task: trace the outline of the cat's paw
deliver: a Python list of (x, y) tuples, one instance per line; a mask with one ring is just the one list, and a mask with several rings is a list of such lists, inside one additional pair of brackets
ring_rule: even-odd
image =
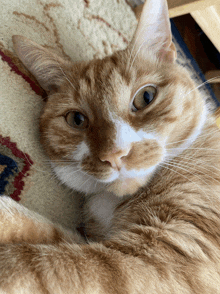
[(23, 206), (19, 204), (10, 198), (6, 196), (0, 196), (0, 243), (20, 243), (25, 242), (35, 244), (44, 244), (64, 242), (64, 241), (71, 242), (82, 243), (83, 241), (78, 234), (67, 230), (58, 225), (53, 224), (53, 223), (40, 215), (34, 212), (29, 210)]

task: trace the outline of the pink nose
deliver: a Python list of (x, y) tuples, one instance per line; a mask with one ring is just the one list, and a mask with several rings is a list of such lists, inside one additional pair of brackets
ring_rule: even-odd
[(122, 158), (127, 156), (129, 153), (130, 152), (130, 148), (125, 148), (127, 149), (120, 150), (116, 152), (112, 152), (99, 157), (102, 162), (109, 162), (114, 169), (120, 170), (123, 164), (123, 162)]

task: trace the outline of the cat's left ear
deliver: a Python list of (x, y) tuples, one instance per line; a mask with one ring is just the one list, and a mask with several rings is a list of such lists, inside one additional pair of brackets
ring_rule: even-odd
[(45, 48), (32, 41), (25, 37), (16, 35), (12, 37), (15, 50), (19, 58), (27, 69), (33, 74), (43, 89), (47, 91), (47, 92), (56, 91), (65, 79), (65, 71), (68, 67), (67, 62), (57, 55), (51, 52)]
[(147, 51), (152, 52), (158, 56), (162, 60), (170, 62), (175, 62), (177, 55), (175, 46), (172, 40), (171, 26), (170, 24), (168, 8), (166, 0), (145, 0), (145, 3), (143, 7), (138, 26), (130, 46), (131, 49), (134, 54), (141, 54), (143, 57), (146, 56)]

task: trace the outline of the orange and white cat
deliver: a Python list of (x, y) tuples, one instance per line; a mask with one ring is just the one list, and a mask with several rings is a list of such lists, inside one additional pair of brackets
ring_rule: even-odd
[(64, 184), (85, 194), (85, 233), (87, 242), (75, 232), (69, 232), (21, 206), (7, 197), (0, 197), (0, 294), (33, 294), (128, 293), (164, 293), (204, 293), (209, 294), (220, 293), (220, 132), (215, 123), (215, 118), (209, 113), (197, 88), (187, 72), (175, 62), (176, 52), (172, 40), (166, 0), (146, 0), (139, 23), (131, 44), (125, 49), (105, 58), (73, 64), (22, 36), (13, 36), (14, 47), (20, 59), (49, 95), (40, 120), (41, 142), (50, 159), (55, 173)]

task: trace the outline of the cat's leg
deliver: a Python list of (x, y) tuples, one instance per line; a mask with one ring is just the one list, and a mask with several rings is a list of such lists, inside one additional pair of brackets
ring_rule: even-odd
[(88, 238), (94, 241), (99, 241), (105, 239), (109, 239), (111, 233), (111, 225), (114, 214), (115, 207), (124, 199), (114, 195), (113, 193), (107, 192), (102, 192), (95, 195), (93, 195), (89, 198), (84, 207), (84, 213), (85, 233)]
[(50, 221), (38, 214), (34, 212), (29, 210), (23, 206), (19, 204), (10, 198), (6, 196), (0, 196), (0, 244), (9, 243), (20, 243), (25, 242), (33, 244), (37, 244), (38, 243), (42, 244), (57, 243), (65, 241), (71, 242), (82, 243), (83, 241), (79, 234), (69, 231), (56, 224), (56, 225)]

